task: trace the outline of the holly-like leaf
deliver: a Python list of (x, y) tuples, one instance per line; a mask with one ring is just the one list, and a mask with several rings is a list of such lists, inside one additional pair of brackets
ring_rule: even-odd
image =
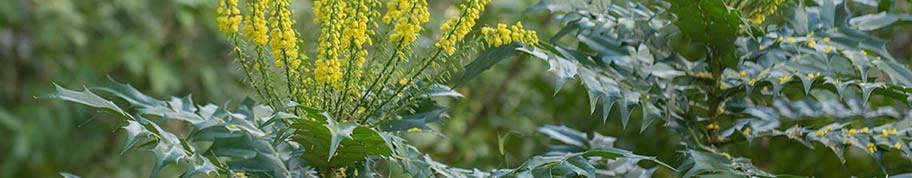
[(386, 140), (380, 136), (377, 132), (369, 128), (358, 125), (354, 123), (338, 123), (330, 118), (326, 120), (326, 123), (304, 119), (297, 120), (291, 126), (296, 129), (293, 139), (301, 144), (306, 150), (302, 157), (314, 166), (322, 170), (342, 166), (352, 166), (356, 161), (361, 161), (370, 156), (389, 155), (392, 149), (387, 146)]
[(458, 87), (463, 85), (483, 72), (489, 69), (501, 61), (510, 57), (514, 55), (516, 50), (520, 45), (519, 43), (511, 43), (511, 44), (490, 48), (485, 50), (480, 54), (470, 63), (465, 66), (465, 71), (459, 77), (454, 80), (454, 87)]

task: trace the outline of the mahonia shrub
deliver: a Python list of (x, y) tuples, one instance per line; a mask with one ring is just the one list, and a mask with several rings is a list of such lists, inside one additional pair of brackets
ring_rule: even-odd
[[(131, 86), (113, 81), (106, 86), (74, 91), (57, 86), (57, 92), (47, 96), (103, 109), (126, 118), (126, 149), (150, 147), (156, 158), (151, 176), (155, 178), (164, 166), (177, 163), (187, 169), (182, 177), (198, 175), (237, 177), (379, 177), (392, 166), (413, 177), (650, 177), (657, 169), (666, 169), (681, 177), (788, 177), (761, 170), (748, 159), (722, 151), (730, 143), (783, 136), (809, 146), (816, 141), (831, 149), (841, 160), (848, 149), (859, 149), (881, 163), (885, 152), (898, 152), (911, 161), (909, 104), (912, 71), (895, 60), (885, 48), (885, 41), (866, 33), (912, 17), (887, 13), (855, 14), (850, 7), (853, 2), (824, 0), (793, 2), (778, 0), (748, 1), (705, 0), (633, 1), (584, 0), (543, 1), (530, 10), (549, 10), (565, 26), (552, 37), (540, 43), (536, 32), (525, 29), (521, 23), (474, 26), (489, 0), (464, 0), (459, 6), (459, 15), (445, 20), (428, 44), (420, 43), (425, 25), (431, 17), (425, 0), (314, 0), (314, 23), (320, 26), (313, 56), (306, 53), (309, 42), (297, 31), (290, 0), (219, 0), (217, 25), (235, 47), (232, 53), (260, 102), (249, 99), (234, 107), (194, 103), (189, 96), (162, 100), (147, 96)], [(546, 153), (532, 158), (514, 168), (486, 170), (452, 167), (435, 161), (399, 136), (413, 132), (432, 132), (428, 124), (446, 118), (446, 108), (434, 99), (463, 97), (451, 88), (461, 86), (504, 59), (514, 55), (528, 55), (545, 60), (557, 77), (556, 90), (575, 78), (588, 90), (591, 114), (598, 110), (604, 118), (619, 118), (625, 128), (632, 114), (642, 116), (641, 131), (657, 123), (679, 136), (683, 163), (674, 167), (657, 159), (614, 147), (615, 138), (596, 133), (588, 134), (560, 125), (546, 125), (537, 130), (555, 140)], [(189, 134), (166, 130), (158, 123), (174, 119), (189, 124)], [(100, 91), (127, 103), (120, 105), (92, 91)]]
[(885, 12), (876, 4), (847, 1), (820, 0), (795, 2), (776, 0), (744, 1), (707, 0), (629, 1), (544, 1), (534, 8), (553, 12), (565, 26), (546, 43), (518, 50), (549, 62), (551, 72), (557, 76), (557, 90), (568, 80), (578, 79), (588, 91), (591, 113), (600, 112), (604, 118), (619, 118), (625, 128), (633, 112), (642, 117), (641, 133), (652, 125), (660, 124), (680, 137), (680, 152), (685, 161), (677, 167), (677, 177), (782, 177), (754, 166), (749, 159), (725, 152), (735, 143), (761, 140), (765, 142), (774, 137), (784, 137), (812, 148), (816, 142), (830, 149), (843, 164), (847, 164), (845, 157), (853, 149), (869, 156), (881, 166), (883, 175), (900, 174), (886, 170), (883, 159), (886, 153), (895, 152), (911, 162), (909, 105), (912, 71), (895, 59), (886, 49), (886, 41), (866, 32), (887, 27), (895, 22), (912, 20), (912, 16)]
[[(651, 161), (668, 168), (672, 167), (655, 159), (612, 147), (611, 141), (600, 141), (591, 145), (581, 145), (570, 152), (557, 150), (552, 154), (536, 157), (517, 168), (485, 171), (450, 167), (433, 160), (398, 135), (414, 132), (431, 132), (427, 124), (446, 118), (445, 106), (439, 105), (433, 98), (461, 98), (461, 94), (452, 90), (450, 86), (460, 86), (503, 59), (516, 54), (516, 49), (525, 48), (538, 44), (537, 32), (523, 28), (523, 23), (487, 25), (476, 29), (476, 22), (490, 0), (468, 0), (458, 5), (460, 14), (444, 21), (432, 38), (433, 45), (420, 45), (419, 41), (426, 22), (431, 19), (425, 0), (394, 0), (384, 3), (374, 0), (318, 0), (313, 3), (314, 22), (319, 28), (313, 57), (305, 52), (308, 43), (295, 28), (296, 23), (289, 0), (219, 0), (216, 14), (219, 29), (235, 47), (232, 52), (251, 87), (261, 102), (248, 99), (236, 107), (196, 104), (187, 96), (162, 100), (150, 97), (129, 85), (112, 81), (107, 86), (75, 91), (57, 86), (57, 92), (47, 97), (75, 102), (107, 110), (126, 118), (126, 150), (141, 147), (150, 147), (156, 158), (151, 177), (156, 177), (164, 166), (177, 163), (188, 170), (181, 177), (189, 177), (201, 174), (235, 177), (375, 177), (375, 162), (396, 166), (412, 177), (504, 177), (596, 175), (595, 166), (607, 164), (594, 159), (610, 160), (635, 168), (640, 160)], [(190, 126), (189, 134), (167, 130), (160, 126), (160, 121), (181, 120)], [(542, 132), (560, 139), (561, 134), (580, 134), (573, 130), (551, 126), (557, 129), (543, 128)], [(101, 91), (124, 101), (129, 105), (120, 105), (92, 91)], [(619, 170), (618, 174), (647, 174), (652, 172), (644, 169)]]

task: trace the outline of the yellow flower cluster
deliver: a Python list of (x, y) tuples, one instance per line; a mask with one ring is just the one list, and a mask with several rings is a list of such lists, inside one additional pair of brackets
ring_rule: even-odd
[[(377, 14), (374, 8), (380, 6), (376, 0), (359, 0), (353, 1), (331, 0), (319, 0), (314, 2), (315, 23), (320, 24), (321, 34), (318, 40), (318, 52), (314, 72), (315, 78), (318, 83), (330, 85), (336, 87), (345, 86), (339, 81), (342, 77), (342, 68), (348, 69), (347, 77), (359, 78), (360, 74), (360, 69), (365, 61), (368, 53), (364, 45), (372, 45), (371, 36), (375, 32), (367, 27), (371, 20), (371, 16)], [(351, 58), (357, 60), (353, 63), (347, 62), (341, 60)], [(349, 67), (342, 67), (344, 65), (354, 65)], [(344, 49), (351, 49), (347, 51)]]
[(496, 29), (488, 27), (481, 28), (481, 32), (485, 41), (487, 44), (495, 47), (516, 42), (520, 42), (533, 45), (538, 43), (538, 38), (536, 32), (531, 30), (525, 30), (521, 22), (517, 22), (517, 23), (508, 28), (506, 24), (498, 24)]
[(343, 13), (348, 6), (348, 3), (338, 0), (320, 0), (314, 2), (314, 6), (315, 22), (320, 24), (321, 30), (320, 36), (318, 40), (317, 59), (315, 66), (314, 73), (316, 81), (321, 84), (333, 85), (337, 85), (338, 81), (341, 77), (341, 62), (339, 60), (343, 47), (342, 42), (344, 38), (342, 37), (343, 27), (343, 20), (347, 14)]
[(217, 10), (218, 18), (217, 16), (217, 21), (220, 31), (231, 34), (239, 32), (239, 26), (242, 20), (242, 16), (240, 15), (240, 11), (238, 7), (238, 0), (219, 0), (219, 6)]
[(337, 60), (330, 60), (320, 59), (315, 62), (315, 68), (314, 72), (315, 80), (321, 84), (332, 85), (336, 84), (341, 78), (341, 63)]
[(872, 143), (869, 143), (866, 145), (867, 149), (868, 152), (873, 154), (874, 153), (875, 153), (877, 149), (876, 150), (876, 145)]
[(375, 34), (373, 30), (368, 28), (368, 25), (371, 20), (371, 17), (377, 13), (374, 8), (380, 6), (378, 1), (374, 0), (361, 0), (353, 3), (345, 7), (355, 7), (345, 9), (346, 13), (351, 15), (347, 16), (343, 20), (347, 28), (344, 29), (343, 34), (343, 39), (352, 39), (350, 40), (342, 40), (342, 46), (345, 47), (352, 45), (353, 47), (351, 55), (356, 55), (357, 63), (356, 67), (352, 70), (358, 71), (365, 61), (368, 54), (368, 50), (364, 49), (364, 45), (372, 45), (371, 36)]
[(245, 36), (248, 40), (252, 41), (257, 45), (265, 45), (269, 39), (267, 22), (266, 18), (266, 14), (268, 10), (269, 0), (256, 0), (254, 1), (248, 1), (248, 7), (250, 7), (251, 13), (245, 16), (245, 20), (248, 24), (244, 25), (244, 30)]
[(395, 0), (388, 2), (387, 6), (389, 9), (382, 19), (384, 23), (390, 24), (394, 26), (392, 35), (390, 33), (390, 40), (397, 42), (401, 41), (401, 44), (408, 44), (416, 40), (418, 34), (422, 29), (421, 24), (429, 21), (429, 14), (426, 0)]
[(758, 25), (764, 22), (766, 17), (767, 16), (776, 12), (779, 6), (783, 4), (786, 0), (765, 0), (765, 2), (761, 3), (762, 5), (756, 9), (752, 12), (751, 11), (750, 19), (751, 23)]
[(435, 46), (444, 50), (451, 55), (456, 52), (455, 46), (456, 42), (464, 38), (475, 24), (479, 16), (480, 12), (484, 11), (485, 5), (491, 1), (489, 0), (470, 0), (470, 3), (459, 5), (462, 12), (461, 16), (450, 19), (443, 24), (442, 24), (440, 28), (443, 33), (440, 39), (435, 45)]
[(270, 44), (276, 67), (282, 68), (286, 59), (290, 66), (287, 70), (292, 71), (292, 74), (296, 72), (301, 63), (298, 50), (297, 41), (297, 32), (292, 28), (295, 22), (292, 18), (292, 14), (289, 8), (289, 0), (274, 0), (274, 6), (272, 10), (272, 16), (269, 20), (272, 27), (270, 34), (272, 37)]

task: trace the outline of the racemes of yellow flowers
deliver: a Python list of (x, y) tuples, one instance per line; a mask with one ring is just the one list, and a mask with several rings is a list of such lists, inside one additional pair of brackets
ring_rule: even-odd
[[(329, 112), (334, 119), (356, 121), (364, 123), (370, 118), (375, 118), (369, 124), (375, 124), (386, 119), (395, 118), (395, 114), (413, 105), (435, 84), (445, 85), (470, 53), (511, 43), (534, 45), (539, 41), (535, 31), (527, 30), (518, 22), (513, 25), (499, 24), (494, 27), (483, 27), (478, 35), (470, 35), (489, 0), (466, 0), (458, 5), (460, 15), (445, 20), (433, 37), (436, 42), (434, 46), (422, 46), (417, 42), (431, 17), (427, 0), (313, 0), (313, 22), (319, 29), (302, 33), (317, 33), (317, 39), (303, 39), (295, 20), (295, 6), (288, 0), (219, 0), (218, 17), (217, 21), (220, 29), (236, 47), (232, 52), (241, 65), (248, 81), (266, 103), (277, 106), (292, 102)], [(305, 52), (307, 47), (314, 47), (315, 56), (308, 56)]]
[(481, 29), (481, 30), (485, 43), (492, 46), (497, 47), (502, 45), (509, 44), (515, 42), (520, 42), (528, 44), (538, 44), (538, 38), (536, 32), (529, 30), (525, 30), (521, 22), (517, 22), (516, 24), (508, 28), (506, 24), (497, 24), (497, 28), (485, 27)]

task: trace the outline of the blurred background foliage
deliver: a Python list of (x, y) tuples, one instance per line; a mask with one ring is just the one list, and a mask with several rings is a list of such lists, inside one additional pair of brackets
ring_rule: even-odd
[[(109, 78), (130, 84), (156, 97), (193, 94), (193, 100), (215, 103), (236, 104), (253, 91), (243, 83), (237, 66), (228, 54), (230, 48), (215, 27), (215, 0), (170, 0), (148, 1), (124, 0), (0, 0), (0, 177), (55, 177), (60, 172), (68, 172), (87, 177), (137, 177), (148, 175), (152, 159), (148, 152), (133, 150), (143, 156), (121, 156), (122, 134), (113, 134), (122, 121), (108, 114), (92, 112), (82, 106), (33, 99), (52, 92), (52, 81), (72, 89), (83, 85), (96, 86)], [(547, 72), (548, 66), (545, 61), (530, 58), (518, 57), (505, 61), (458, 90), (465, 98), (447, 101), (451, 118), (434, 125), (437, 133), (416, 133), (408, 137), (419, 149), (432, 155), (435, 159), (453, 166), (485, 169), (515, 167), (528, 158), (545, 152), (549, 139), (535, 130), (546, 124), (563, 125), (588, 133), (597, 133), (618, 138), (615, 146), (643, 155), (653, 155), (673, 165), (679, 165), (683, 156), (675, 151), (679, 145), (679, 138), (659, 127), (650, 127), (644, 131), (634, 128), (622, 129), (618, 118), (609, 118), (606, 123), (597, 115), (590, 115), (586, 90), (576, 82), (569, 82), (555, 94), (553, 76)], [(848, 154), (846, 166), (841, 165), (834, 154), (824, 151), (813, 151), (796, 142), (785, 139), (758, 140), (754, 145), (739, 144), (726, 151), (753, 159), (754, 164), (772, 173), (810, 175), (822, 177), (871, 176), (879, 175), (879, 168), (862, 153)], [(542, 38), (549, 37), (561, 28), (546, 11), (528, 11), (539, 0), (493, 0), (478, 24), (514, 23), (518, 18), (529, 29), (536, 29)], [(912, 50), (912, 30), (906, 23), (871, 32), (879, 37), (890, 40), (888, 47), (898, 60), (908, 63)], [(306, 48), (314, 50), (317, 26), (312, 25), (311, 1), (301, 0), (293, 2)], [(432, 16), (450, 17), (456, 14), (456, 0), (433, 0), (429, 2)], [(909, 14), (911, 3), (907, 0), (895, 0), (890, 11)], [(425, 35), (433, 35), (444, 18), (434, 18), (426, 27)], [(887, 157), (887, 165), (908, 166), (901, 157), (895, 155)], [(164, 171), (163, 177), (174, 177), (178, 170), (172, 167)], [(661, 169), (655, 177), (668, 177), (671, 173)], [(630, 124), (640, 126), (639, 119), (633, 119)], [(640, 118), (639, 113), (635, 111), (631, 117)]]

